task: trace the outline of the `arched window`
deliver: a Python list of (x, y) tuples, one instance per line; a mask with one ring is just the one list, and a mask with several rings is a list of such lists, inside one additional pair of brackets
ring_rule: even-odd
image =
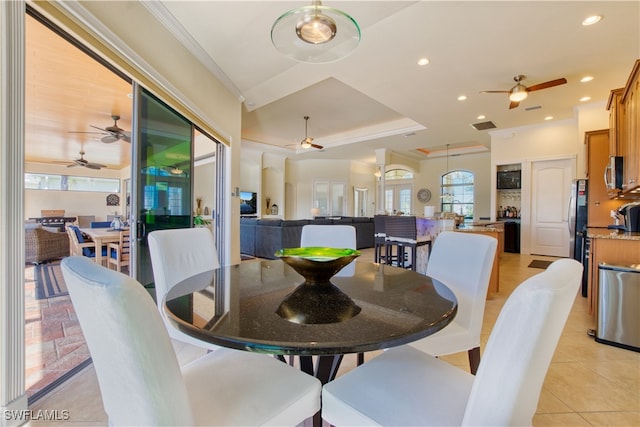
[(466, 221), (472, 221), (474, 216), (474, 174), (470, 172), (462, 170), (455, 170), (447, 173), (442, 176), (441, 189), (441, 212), (453, 212), (459, 215), (463, 215)]

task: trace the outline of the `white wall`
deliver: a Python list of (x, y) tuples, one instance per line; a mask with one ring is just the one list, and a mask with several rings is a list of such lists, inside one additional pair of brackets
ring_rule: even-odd
[[(449, 170), (466, 170), (474, 174), (474, 186), (475, 190), (474, 199), (474, 220), (490, 216), (491, 208), (491, 195), (492, 191), (491, 180), (491, 152), (476, 153), (449, 157), (448, 164)], [(414, 210), (417, 215), (423, 215), (425, 205), (434, 206), (436, 212), (440, 211), (440, 193), (441, 177), (447, 170), (447, 160), (445, 156), (421, 161), (420, 170), (416, 175), (414, 193), (421, 188), (428, 188), (432, 194), (431, 200), (425, 204), (421, 203), (414, 194)]]
[[(491, 138), (491, 188), (495, 189), (496, 183), (495, 172), (498, 165), (517, 163), (522, 164), (522, 179), (521, 204), (523, 214), (521, 220), (521, 252), (529, 253), (531, 226), (528, 214), (531, 204), (531, 194), (529, 185), (531, 174), (531, 165), (533, 161), (566, 158), (572, 158), (575, 162), (576, 178), (584, 176), (586, 160), (586, 153), (584, 147), (584, 132), (588, 131), (608, 128), (608, 114), (604, 103), (600, 102), (575, 108), (575, 118), (555, 122), (553, 121), (542, 125), (508, 129), (490, 132)], [(492, 218), (495, 218), (496, 192), (492, 190)]]

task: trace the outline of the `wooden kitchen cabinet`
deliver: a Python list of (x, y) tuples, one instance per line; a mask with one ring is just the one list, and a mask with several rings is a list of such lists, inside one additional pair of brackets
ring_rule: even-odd
[(591, 242), (588, 269), (588, 292), (589, 314), (597, 318), (598, 295), (599, 283), (599, 274), (598, 267), (600, 263), (606, 263), (612, 265), (619, 265), (623, 266), (627, 265), (636, 264), (640, 261), (640, 233), (620, 233), (615, 231), (598, 229), (588, 229), (587, 235)]
[(607, 109), (609, 112), (609, 156), (618, 156), (620, 152), (619, 148), (623, 140), (626, 144), (626, 139), (624, 134), (625, 130), (625, 119), (624, 108), (622, 104), (622, 96), (625, 88), (611, 90), (607, 105)]
[(621, 103), (624, 113), (624, 133), (618, 149), (623, 157), (623, 193), (629, 192), (640, 188), (640, 182), (639, 178), (640, 170), (640, 58), (636, 62), (622, 95)]
[(588, 186), (589, 195), (588, 200), (588, 216), (587, 227), (606, 227), (613, 222), (609, 212), (618, 208), (623, 202), (620, 200), (611, 200), (604, 180), (604, 172), (609, 160), (610, 140), (610, 134), (609, 129), (592, 131), (585, 132), (585, 143), (587, 147), (587, 155), (586, 174), (589, 179)]

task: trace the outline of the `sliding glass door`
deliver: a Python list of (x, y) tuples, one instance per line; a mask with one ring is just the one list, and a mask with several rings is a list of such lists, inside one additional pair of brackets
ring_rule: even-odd
[(134, 277), (147, 287), (152, 287), (153, 275), (147, 243), (147, 235), (154, 230), (192, 227), (192, 190), (193, 126), (189, 121), (144, 89), (138, 86), (136, 90), (135, 102), (137, 117), (138, 142), (132, 165), (132, 171), (134, 194), (132, 212), (137, 229), (135, 249), (135, 260)]

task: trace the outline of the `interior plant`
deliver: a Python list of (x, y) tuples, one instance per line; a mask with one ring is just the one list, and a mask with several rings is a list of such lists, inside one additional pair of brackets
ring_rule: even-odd
[(194, 218), (193, 222), (195, 226), (208, 226), (210, 223), (211, 225), (211, 220), (206, 219), (201, 215), (196, 215)]

